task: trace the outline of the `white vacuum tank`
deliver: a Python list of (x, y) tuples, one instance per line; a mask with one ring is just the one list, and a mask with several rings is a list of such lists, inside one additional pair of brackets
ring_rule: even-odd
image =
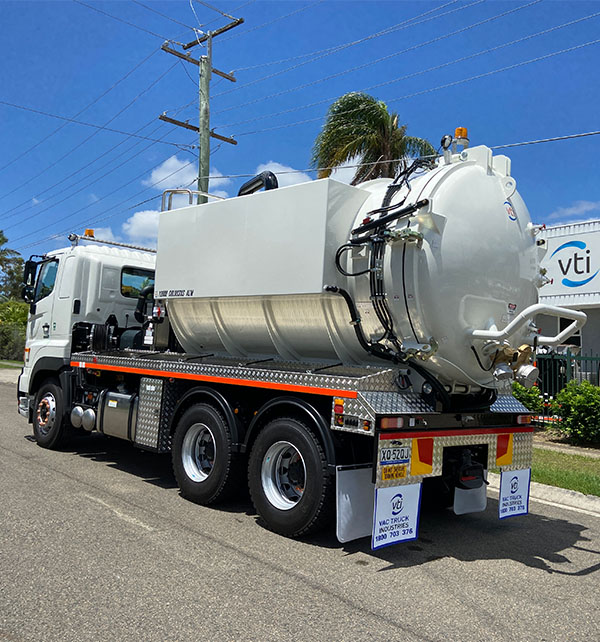
[[(278, 358), (311, 362), (384, 365), (384, 361), (368, 352), (359, 341), (347, 299), (355, 305), (365, 342), (418, 361), (452, 390), (473, 386), (498, 387), (498, 380), (514, 376), (515, 351), (534, 341), (534, 311), (575, 318), (571, 333), (584, 322), (586, 315), (538, 305), (537, 287), (542, 284), (535, 227), (510, 175), (510, 160), (504, 156), (493, 156), (490, 149), (481, 145), (439, 158), (434, 168), (417, 173), (394, 194), (387, 208), (380, 212), (391, 179), (379, 179), (352, 186), (325, 179), (160, 213), (155, 296), (166, 301), (170, 322), (183, 348), (189, 353), (224, 353), (246, 359)], [(342, 289), (347, 295), (325, 290), (328, 285)], [(373, 232), (385, 240), (373, 245)], [(546, 344), (565, 337), (544, 337)], [(503, 350), (509, 355), (501, 365)], [(352, 240), (354, 245), (338, 250)]]

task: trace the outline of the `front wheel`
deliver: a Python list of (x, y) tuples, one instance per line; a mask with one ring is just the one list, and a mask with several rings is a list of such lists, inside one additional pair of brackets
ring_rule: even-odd
[(232, 441), (230, 431), (225, 419), (220, 412), (208, 404), (197, 404), (187, 410), (178, 422), (173, 439), (172, 450), (173, 470), (182, 495), (186, 498), (198, 504), (208, 505), (229, 495), (235, 490), (238, 479), (239, 466), (232, 451)]
[(48, 378), (40, 387), (35, 398), (35, 408), (33, 418), (33, 430), (36, 441), (42, 448), (57, 449), (63, 444), (67, 436), (68, 428), (64, 419), (63, 392), (57, 380)]
[(315, 532), (323, 527), (331, 518), (333, 514), (334, 484), (321, 443), (305, 424), (293, 418), (284, 418), (271, 421), (259, 434), (253, 446), (249, 459), (248, 478), (251, 497), (256, 510), (269, 529), (286, 536), (297, 537)]

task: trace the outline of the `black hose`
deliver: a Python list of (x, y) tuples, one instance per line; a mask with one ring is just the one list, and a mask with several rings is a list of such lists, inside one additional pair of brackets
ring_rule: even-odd
[[(413, 213), (419, 209), (428, 205), (429, 201), (428, 199), (423, 199), (413, 204), (404, 207), (398, 211), (391, 213), (386, 216), (381, 217), (376, 220), (365, 223), (351, 231), (354, 236), (355, 235), (361, 233), (380, 227), (384, 226), (388, 223), (402, 217)], [(371, 213), (377, 213), (376, 209)]]
[(134, 312), (134, 317), (139, 323), (143, 324), (145, 321), (145, 314), (146, 300), (149, 294), (153, 294), (154, 290), (154, 285), (148, 285), (140, 291), (136, 308)]
[(335, 264), (338, 271), (343, 275), (347, 277), (355, 277), (363, 275), (369, 272), (370, 268), (354, 273), (350, 273), (345, 271), (342, 267), (340, 262), (342, 254), (350, 249), (358, 245), (348, 244), (343, 245), (337, 250), (335, 258)]

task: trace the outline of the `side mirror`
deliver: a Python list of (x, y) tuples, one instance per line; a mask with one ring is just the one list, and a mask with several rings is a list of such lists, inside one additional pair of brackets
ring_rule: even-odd
[(37, 269), (39, 263), (31, 259), (25, 261), (24, 270), (23, 282), (25, 286), (34, 286)]
[(35, 295), (35, 285), (25, 285), (22, 289), (21, 296), (24, 301), (28, 303), (33, 303)]

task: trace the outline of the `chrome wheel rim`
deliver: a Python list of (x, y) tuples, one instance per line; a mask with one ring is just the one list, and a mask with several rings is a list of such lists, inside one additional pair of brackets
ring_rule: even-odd
[(216, 455), (216, 445), (213, 433), (206, 424), (199, 423), (192, 425), (185, 435), (182, 446), (182, 461), (185, 472), (190, 479), (196, 482), (201, 482), (207, 479), (213, 469)]
[(53, 394), (47, 391), (38, 404), (36, 414), (37, 424), (39, 432), (43, 435), (47, 435), (53, 428), (56, 422), (56, 400)]
[(306, 479), (306, 471), (304, 459), (298, 449), (288, 441), (278, 441), (269, 447), (263, 459), (261, 469), (261, 482), (266, 497), (273, 506), (280, 510), (289, 510), (296, 506), (303, 496)]

